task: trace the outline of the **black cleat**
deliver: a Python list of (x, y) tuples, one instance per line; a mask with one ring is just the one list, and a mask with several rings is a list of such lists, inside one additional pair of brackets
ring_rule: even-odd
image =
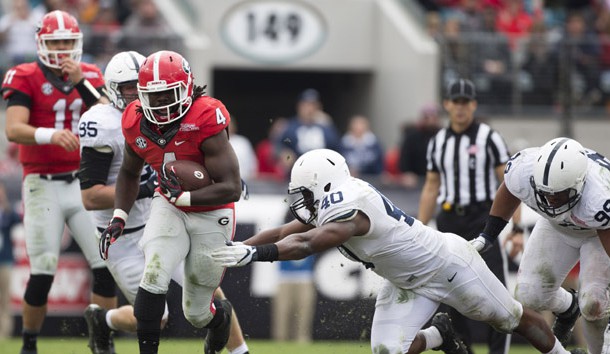
[(38, 353), (36, 349), (31, 350), (27, 350), (23, 348), (20, 350), (20, 354), (36, 354)]
[(89, 340), (88, 346), (93, 354), (114, 354), (114, 344), (111, 337), (111, 331), (105, 320), (105, 310), (95, 304), (90, 304), (86, 309), (84, 313), (88, 328)]
[(224, 299), (220, 301), (224, 310), (224, 319), (220, 326), (213, 328), (208, 329), (204, 344), (204, 354), (216, 354), (221, 352), (227, 343), (229, 338), (231, 324), (232, 312), (232, 305), (228, 300)]
[(552, 328), (553, 333), (564, 347), (567, 346), (572, 334), (573, 328), (576, 322), (580, 315), (577, 292), (571, 288), (570, 292), (572, 295), (572, 302), (568, 310), (564, 312), (559, 314), (555, 313), (556, 317), (555, 321)]
[(446, 313), (437, 313), (433, 318), (430, 325), (437, 328), (444, 342), (438, 347), (432, 349), (434, 350), (441, 350), (447, 354), (468, 354), (468, 350), (465, 344), (458, 337), (453, 329), (449, 315)]

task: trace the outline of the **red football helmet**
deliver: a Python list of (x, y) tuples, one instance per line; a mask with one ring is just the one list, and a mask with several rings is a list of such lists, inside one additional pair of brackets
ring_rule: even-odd
[[(69, 14), (63, 11), (56, 10), (48, 13), (44, 16), (39, 24), (36, 32), (37, 50), (38, 55), (41, 61), (48, 67), (59, 69), (62, 57), (69, 57), (79, 63), (82, 55), (83, 39), (83, 35), (80, 30), (77, 20)], [(72, 49), (64, 50), (50, 50), (47, 42), (56, 40), (74, 40), (74, 44)]]
[(140, 69), (138, 77), (138, 94), (145, 117), (151, 122), (158, 125), (168, 124), (184, 116), (188, 111), (192, 103), (193, 83), (193, 76), (188, 62), (178, 53), (171, 51), (159, 51), (148, 56)]

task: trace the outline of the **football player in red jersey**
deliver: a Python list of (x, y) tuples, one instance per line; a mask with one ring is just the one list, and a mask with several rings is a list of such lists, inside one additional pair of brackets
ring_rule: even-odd
[(39, 61), (14, 66), (6, 72), (2, 85), (3, 98), (8, 101), (6, 113), (6, 133), (8, 140), (19, 144), (19, 157), (24, 169), (23, 194), (25, 212), (24, 221), (26, 236), (26, 247), (30, 263), (30, 277), (25, 291), (23, 309), (23, 341), (22, 354), (37, 353), (36, 339), (46, 315), (48, 294), (57, 268), (61, 238), (66, 222), (93, 271), (93, 285), (91, 301), (105, 308), (116, 307), (115, 284), (103, 261), (98, 258), (94, 224), (82, 204), (77, 173), (79, 166), (79, 141), (76, 134), (79, 117), (86, 109), (99, 102), (108, 102), (101, 90), (104, 86), (103, 76), (96, 66), (79, 62), (82, 52), (82, 35), (76, 19), (67, 13), (60, 11), (53, 11), (43, 16), (36, 33)]
[[(195, 86), (189, 64), (180, 54), (168, 50), (151, 54), (143, 63), (138, 76), (138, 89), (139, 101), (132, 102), (123, 113), (122, 128), (125, 139), (124, 157), (117, 181), (113, 216), (100, 241), (100, 253), (107, 258), (108, 248), (122, 234), (129, 212), (137, 197), (141, 171), (145, 161), (161, 176), (160, 187), (152, 201), (150, 213), (140, 244), (145, 256), (144, 272), (134, 304), (140, 353), (157, 353), (160, 333), (159, 324), (164, 311), (165, 299), (172, 272), (184, 260), (183, 312), (186, 318), (195, 327), (209, 329), (204, 348), (206, 354), (220, 352), (227, 342), (230, 328), (232, 307), (229, 301), (214, 298), (214, 290), (219, 286), (225, 269), (213, 262), (209, 254), (233, 238), (235, 225), (234, 202), (240, 199), (241, 185), (237, 157), (228, 140), (229, 113), (221, 102), (203, 94), (204, 87)], [(172, 172), (164, 173), (164, 163), (175, 160), (191, 160), (205, 165), (215, 183), (194, 191), (183, 191)]]

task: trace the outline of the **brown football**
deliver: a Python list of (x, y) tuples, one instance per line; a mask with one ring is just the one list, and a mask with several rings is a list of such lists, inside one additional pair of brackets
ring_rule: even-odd
[(204, 166), (196, 162), (188, 160), (174, 160), (176, 161), (169, 162), (165, 164), (165, 172), (168, 173), (172, 168), (181, 186), (184, 191), (191, 191), (199, 189), (212, 184), (213, 182)]

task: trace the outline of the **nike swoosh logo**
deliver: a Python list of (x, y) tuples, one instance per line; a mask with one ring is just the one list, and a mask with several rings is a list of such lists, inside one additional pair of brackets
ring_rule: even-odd
[(457, 271), (453, 276), (447, 279), (449, 281), (447, 282), (452, 282), (456, 276), (457, 275)]
[(175, 141), (175, 145), (178, 146), (179, 146), (187, 141)]

